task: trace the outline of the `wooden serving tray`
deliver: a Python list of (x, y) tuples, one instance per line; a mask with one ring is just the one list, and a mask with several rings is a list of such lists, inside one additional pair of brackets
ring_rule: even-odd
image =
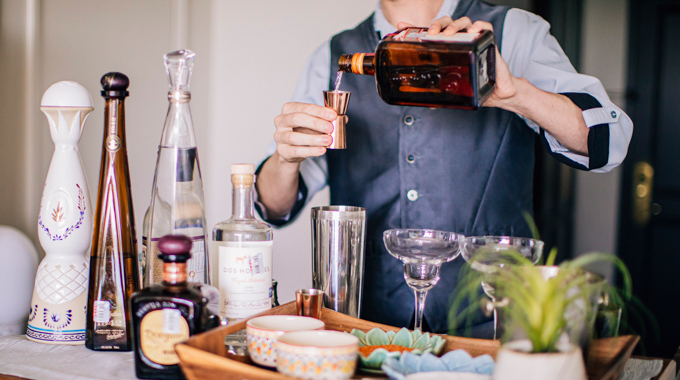
[[(278, 379), (283, 380), (293, 378), (255, 364), (247, 357), (228, 355), (224, 340), (226, 335), (245, 329), (246, 325), (245, 320), (236, 324), (220, 327), (192, 337), (187, 341), (175, 346), (185, 376), (190, 380), (232, 379), (237, 380), (243, 379), (260, 380)], [(590, 380), (615, 380), (622, 371), (626, 361), (640, 338), (636, 336), (624, 336), (616, 338), (597, 340), (591, 345), (587, 362), (587, 370)], [(400, 328), (371, 322), (355, 318), (324, 308), (319, 318), (325, 322), (327, 330), (348, 331), (359, 329), (367, 332), (376, 327), (389, 331), (399, 331)], [(458, 349), (464, 349), (473, 357), (489, 353), (494, 359), (500, 347), (499, 341), (440, 335), (447, 341), (442, 353)], [(296, 315), (295, 302), (290, 302), (258, 315)], [(375, 376), (364, 374), (358, 371), (354, 378), (366, 378)]]

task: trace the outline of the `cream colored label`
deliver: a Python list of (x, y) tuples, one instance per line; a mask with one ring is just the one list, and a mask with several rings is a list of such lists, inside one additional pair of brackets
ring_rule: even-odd
[(270, 309), (272, 292), (272, 261), (273, 241), (264, 242), (220, 242), (218, 249), (218, 281), (220, 293), (220, 311), (221, 315), (231, 319), (241, 319)]
[[(205, 258), (205, 247), (203, 235), (198, 235), (196, 236), (190, 236), (193, 242), (191, 252), (191, 257), (187, 262), (187, 278), (189, 282), (204, 283), (206, 265)], [(161, 253), (158, 247), (158, 239), (151, 239), (151, 242), (149, 246), (146, 250), (147, 255), (152, 255), (152, 264), (151, 273), (152, 283), (161, 283), (163, 280), (163, 261), (157, 255)]]
[(179, 359), (173, 346), (189, 338), (189, 326), (185, 319), (181, 316), (181, 311), (174, 309), (164, 309), (153, 311), (149, 313), (142, 319), (140, 327), (140, 344), (142, 352), (147, 358), (153, 362), (163, 365), (171, 365), (179, 363)]

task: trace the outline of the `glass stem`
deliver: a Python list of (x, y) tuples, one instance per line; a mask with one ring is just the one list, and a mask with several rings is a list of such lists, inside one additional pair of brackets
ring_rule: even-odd
[(415, 290), (415, 303), (416, 301), (415, 310), (415, 315), (414, 330), (420, 330), (422, 333), (422, 326), (424, 311), (425, 302), (427, 291), (423, 291)]
[(493, 319), (494, 334), (493, 338), (494, 340), (498, 340), (499, 339), (498, 334), (498, 316), (496, 308), (494, 308), (493, 313)]

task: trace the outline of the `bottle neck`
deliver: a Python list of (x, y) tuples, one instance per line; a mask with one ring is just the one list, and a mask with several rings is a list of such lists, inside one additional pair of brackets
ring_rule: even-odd
[(105, 122), (104, 151), (108, 151), (110, 153), (115, 153), (119, 151), (125, 151), (125, 123), (124, 98), (106, 98), (105, 109)]
[(187, 266), (186, 262), (182, 263), (176, 262), (163, 262), (163, 283), (166, 285), (182, 285), (187, 283)]
[(254, 185), (254, 175), (232, 175), (232, 182), (233, 186), (232, 195), (232, 219), (254, 219), (254, 203), (253, 199)]
[(186, 92), (172, 91), (168, 93), (169, 104), (160, 144), (164, 147), (174, 147), (187, 148), (196, 147), (196, 141), (191, 112), (190, 105), (190, 93)]
[(365, 75), (375, 75), (375, 54), (371, 53), (356, 53), (354, 54), (345, 54), (340, 56), (338, 64), (340, 65), (338, 71), (356, 74)]

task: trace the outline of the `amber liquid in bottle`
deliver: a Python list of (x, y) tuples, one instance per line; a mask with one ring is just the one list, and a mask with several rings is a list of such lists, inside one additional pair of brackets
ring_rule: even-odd
[(93, 350), (105, 350), (128, 351), (132, 349), (132, 328), (131, 315), (128, 305), (132, 293), (139, 288), (139, 280), (135, 228), (127, 154), (126, 150), (124, 100), (128, 93), (129, 79), (122, 73), (108, 73), (102, 77), (102, 95), (105, 99), (105, 123), (97, 207), (95, 211), (92, 247), (90, 262), (90, 274), (86, 330), (86, 347)]
[(187, 339), (194, 334), (202, 332), (209, 328), (219, 326), (219, 319), (207, 310), (207, 301), (202, 295), (198, 284), (188, 282), (187, 269), (187, 262), (191, 256), (192, 239), (184, 235), (166, 235), (158, 240), (159, 257), (163, 263), (162, 283), (151, 285), (133, 294), (131, 301), (132, 315), (134, 327), (134, 351), (136, 377), (144, 379), (184, 379), (174, 345)]
[(359, 53), (342, 55), (339, 60), (339, 71), (357, 74), (374, 75), (379, 95), (387, 104), (444, 108), (477, 109), (491, 94), (495, 87), (495, 40), (492, 32), (487, 31), (477, 34), (458, 33), (453, 36), (428, 36), (425, 28), (406, 28), (385, 37), (378, 45), (374, 54)]

